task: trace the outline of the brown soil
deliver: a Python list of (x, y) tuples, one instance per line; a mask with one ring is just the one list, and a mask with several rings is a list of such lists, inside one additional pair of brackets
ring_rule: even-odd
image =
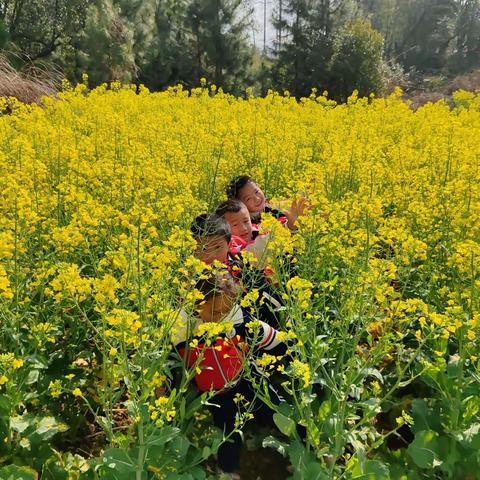
[(240, 474), (242, 480), (269, 480), (273, 479), (278, 480), (285, 480), (291, 475), (288, 471), (287, 468), (289, 464), (287, 460), (274, 450), (266, 448), (262, 448), (251, 451), (244, 450), (242, 453), (240, 465)]

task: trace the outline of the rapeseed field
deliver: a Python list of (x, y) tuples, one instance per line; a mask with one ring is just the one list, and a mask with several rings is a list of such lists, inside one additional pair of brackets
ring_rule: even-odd
[[(480, 461), (480, 95), (462, 91), (455, 93), (453, 108), (442, 101), (413, 111), (397, 92), (388, 98), (351, 98), (339, 106), (317, 91), (301, 100), (271, 92), (263, 97), (234, 98), (207, 84), (188, 92), (177, 86), (159, 94), (116, 83), (89, 91), (85, 85), (69, 86), (56, 98), (45, 98), (43, 106), (10, 103), (11, 113), (0, 118), (0, 479), (190, 479), (221, 478), (215, 471), (215, 455), (221, 443), (229, 440), (213, 425), (207, 406), (212, 393), (199, 394), (191, 383), (194, 374), (172, 352), (171, 336), (179, 320), (178, 311), (202, 297), (194, 285), (207, 268), (196, 257), (190, 224), (197, 215), (214, 210), (225, 197), (225, 187), (235, 175), (249, 174), (257, 181), (275, 208), (286, 209), (294, 198), (306, 197), (308, 205), (294, 233), (267, 215), (262, 225), (271, 232), (266, 263), (284, 305), (281, 318), (282, 339), (289, 343), (288, 360), (265, 354), (256, 361), (286, 401), (274, 411), (276, 429), (248, 431), (251, 415), (246, 401), (238, 399), (237, 427), (259, 448), (262, 444), (281, 452), (293, 479), (361, 479), (477, 478)], [(214, 338), (222, 332), (221, 324), (205, 324), (201, 334)], [(243, 298), (243, 306), (250, 307), (255, 291)], [(307, 430), (305, 438), (300, 437), (296, 424)], [(258, 398), (265, 398), (265, 390), (258, 384)], [(287, 275), (285, 263), (295, 268)]]

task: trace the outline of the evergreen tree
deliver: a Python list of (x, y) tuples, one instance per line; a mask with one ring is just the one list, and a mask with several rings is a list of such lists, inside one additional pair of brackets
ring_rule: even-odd
[(331, 84), (331, 73), (328, 68), (333, 54), (333, 47), (334, 33), (353, 17), (353, 2), (346, 0), (283, 0), (282, 5), (282, 18), (278, 7), (275, 12), (273, 20), (276, 31), (280, 31), (274, 46), (274, 50), (277, 54), (272, 69), (272, 84), (277, 89), (289, 89), (296, 96), (304, 96), (309, 94), (312, 87), (328, 88)]
[(273, 48), (262, 54), (255, 52), (248, 39), (252, 22), (251, 0), (11, 0), (0, 2), (0, 47), (16, 53), (19, 67), (26, 59), (52, 61), (61, 66), (68, 78), (78, 82), (85, 71), (89, 73), (92, 85), (115, 79), (144, 83), (154, 90), (178, 83), (196, 87), (201, 76), (231, 92), (242, 93), (244, 88), (252, 84), (252, 73), (255, 68), (261, 72), (257, 76), (264, 88), (287, 89), (297, 96), (308, 95), (312, 87), (324, 88), (338, 98), (343, 98), (356, 88), (363, 92), (376, 91), (379, 84), (379, 37), (367, 24), (354, 22), (367, 18), (375, 29), (384, 35), (384, 53), (386, 58), (421, 74), (458, 74), (480, 67), (480, 0), (270, 0), (274, 6), (273, 22), (276, 33)]
[(115, 4), (118, 5), (121, 17), (126, 28), (132, 32), (132, 47), (136, 66), (139, 72), (143, 67), (157, 36), (157, 26), (155, 22), (155, 16), (158, 4), (158, 0), (115, 0)]
[(403, 40), (403, 34), (408, 26), (407, 19), (407, 14), (404, 0), (360, 0), (359, 5), (358, 16), (369, 20), (374, 28), (383, 34), (384, 38), (384, 53), (387, 58), (395, 58), (396, 53), (395, 49), (395, 45)]
[(452, 21), (455, 10), (454, 0), (422, 0), (410, 9), (409, 25), (402, 41), (395, 47), (396, 53), (407, 68), (413, 66), (422, 71), (429, 72), (441, 69), (446, 63), (449, 44), (453, 38), (452, 31)]
[(89, 0), (13, 0), (0, 2), (0, 38), (4, 47), (18, 54), (17, 58), (35, 61), (48, 59), (52, 54), (65, 40), (71, 32), (80, 30), (84, 26), (85, 10)]
[(249, 45), (247, 32), (251, 24), (252, 9), (244, 7), (242, 0), (193, 0), (189, 6), (187, 25), (192, 34), (191, 49), (195, 67), (194, 82), (198, 82), (201, 77), (205, 77), (210, 81), (227, 90), (238, 93), (251, 82), (250, 66), (253, 58), (253, 47)]
[(286, 0), (282, 5), (282, 18), (279, 11), (273, 21), (276, 30), (282, 32), (282, 38), (278, 34), (274, 49), (278, 52), (276, 60), (272, 69), (273, 84), (276, 89), (289, 89), (295, 96), (308, 95), (312, 86), (325, 85), (327, 79), (325, 67), (331, 55), (331, 38), (327, 35), (331, 28), (328, 12), (326, 12), (320, 2), (313, 0)]
[(385, 51), (388, 58), (398, 59), (407, 67), (414, 67), (421, 72), (442, 73), (461, 73), (480, 66), (480, 0), (361, 0), (362, 6), (376, 28), (385, 34)]
[(157, 0), (152, 17), (153, 21), (154, 34), (148, 48), (144, 49), (142, 54), (137, 51), (137, 64), (140, 70), (139, 80), (150, 88), (155, 89), (160, 89), (170, 85), (180, 83), (191, 84), (194, 76), (194, 61), (191, 51), (191, 34), (187, 27), (187, 12), (188, 2), (184, 0)]
[(133, 48), (133, 31), (127, 21), (122, 17), (120, 6), (113, 0), (92, 0), (87, 10), (84, 29), (72, 38), (76, 60), (76, 69), (74, 73), (77, 78), (83, 72), (88, 72), (92, 84), (96, 85), (100, 83), (115, 80), (127, 82), (134, 80), (136, 72)]

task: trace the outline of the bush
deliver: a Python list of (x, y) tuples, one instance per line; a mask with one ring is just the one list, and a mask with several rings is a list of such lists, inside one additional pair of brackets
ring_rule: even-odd
[(342, 100), (346, 100), (353, 90), (358, 90), (360, 96), (367, 96), (371, 93), (378, 93), (382, 88), (382, 75), (383, 63), (382, 59), (383, 43), (383, 36), (373, 28), (369, 22), (361, 21), (350, 24), (344, 31), (339, 34), (334, 43), (334, 52), (329, 64), (332, 81), (332, 85)]

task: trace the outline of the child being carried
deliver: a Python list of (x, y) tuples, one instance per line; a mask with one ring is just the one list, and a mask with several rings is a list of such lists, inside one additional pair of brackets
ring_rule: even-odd
[(283, 356), (287, 351), (287, 345), (277, 339), (278, 331), (265, 323), (255, 319), (237, 303), (238, 287), (230, 277), (210, 276), (196, 283), (196, 289), (203, 293), (203, 300), (197, 304), (198, 311), (190, 316), (182, 310), (179, 321), (172, 331), (172, 341), (179, 355), (185, 359), (186, 366), (194, 373), (194, 379), (199, 392), (216, 392), (209, 402), (209, 408), (213, 416), (214, 424), (223, 431), (228, 440), (222, 443), (218, 451), (218, 465), (225, 472), (232, 473), (238, 468), (241, 439), (235, 425), (240, 406), (238, 402), (239, 396), (249, 402), (248, 413), (272, 424), (273, 412), (265, 403), (258, 398), (258, 389), (266, 394), (270, 403), (277, 406), (283, 400), (275, 391), (268, 380), (257, 368), (252, 353), (264, 352), (276, 356)]

